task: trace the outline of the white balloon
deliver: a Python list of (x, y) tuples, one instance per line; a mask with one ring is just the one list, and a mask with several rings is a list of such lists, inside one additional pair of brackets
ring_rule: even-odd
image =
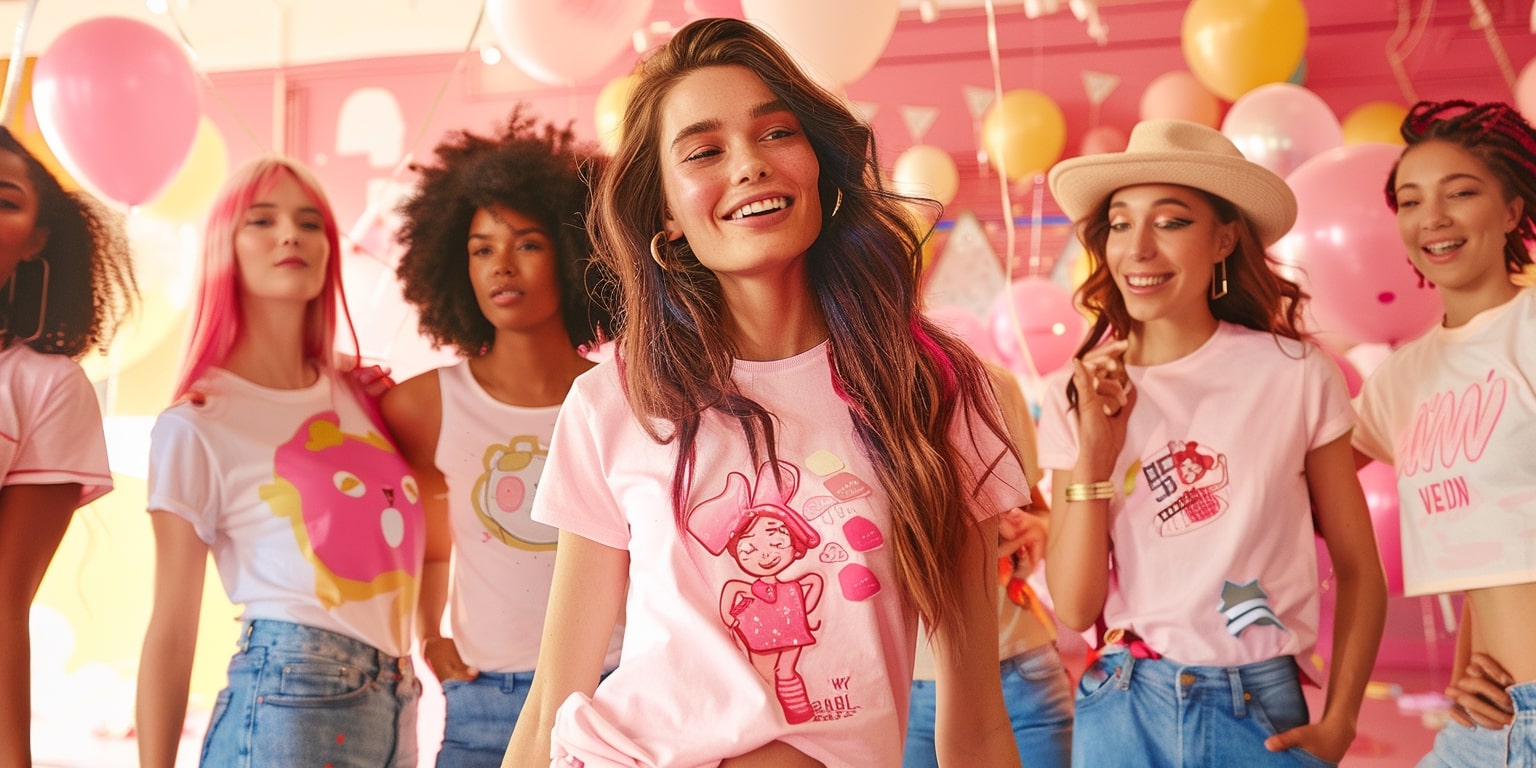
[(653, 0), (490, 0), (486, 7), (486, 15), (503, 54), (531, 77), (552, 85), (569, 85), (599, 73), (623, 51), (630, 47), (634, 32), (648, 19)]
[(743, 17), (773, 34), (807, 71), (811, 76), (830, 89), (836, 90), (859, 79), (871, 69), (883, 52), (894, 30), (900, 9), (900, 0), (742, 0)]
[(919, 144), (909, 148), (898, 157), (892, 173), (892, 180), (897, 192), (906, 195), (924, 197), (936, 200), (942, 205), (948, 205), (955, 197), (959, 188), (959, 175), (956, 165), (948, 152), (936, 146)]

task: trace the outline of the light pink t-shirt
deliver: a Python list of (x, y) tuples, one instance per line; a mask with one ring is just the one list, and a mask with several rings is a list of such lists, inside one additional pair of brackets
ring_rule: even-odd
[(406, 464), (337, 374), (325, 373), (311, 387), (288, 391), (262, 387), (216, 367), (193, 388), (206, 398), (203, 406), (184, 400), (162, 412), (152, 429), (148, 484), (148, 509), (162, 510), (188, 521), (210, 549), (230, 602), (243, 606), (243, 619), (277, 619), (326, 630), (359, 639), (395, 657), (409, 652), (424, 544), (424, 519), (417, 485)]
[[(779, 739), (830, 766), (896, 766), (901, 761), (917, 619), (902, 603), (895, 576), (886, 495), (855, 436), (847, 407), (833, 389), (826, 344), (773, 363), (735, 361), (733, 377), (743, 392), (777, 416), (778, 480), (770, 463), (754, 464), (737, 425), (711, 412), (698, 433), (697, 465), (684, 531), (675, 523), (669, 496), (677, 448), (654, 443), (641, 429), (625, 399), (615, 364), (605, 363), (579, 378), (561, 412), (533, 517), (631, 554), (623, 661), (590, 700), (576, 694), (560, 709), (553, 734), (555, 747), (580, 757), (589, 766), (707, 766)], [(995, 473), (982, 484), (971, 511), (979, 519), (1022, 503), (1027, 492), (1018, 464), (1005, 454), (1002, 442), (982, 427), (961, 476), (973, 478), (1002, 454)]]
[(1536, 463), (1530, 459), (1536, 443), (1536, 289), (1526, 288), (1504, 305), (1488, 309), (1458, 328), (1437, 327), (1396, 351), (1372, 373), (1357, 401), (1361, 425), (1354, 438), (1355, 447), (1376, 459), (1396, 466), (1405, 594), (1417, 595), (1536, 582)]
[[(1319, 624), (1319, 595), (1312, 512), (1304, 469), (1307, 453), (1347, 434), (1354, 420), (1343, 378), (1330, 358), (1316, 347), (1223, 322), (1214, 335), (1196, 351), (1176, 361), (1156, 366), (1126, 366), (1139, 395), (1127, 425), (1127, 438), (1110, 477), (1117, 494), (1110, 502), (1111, 569), (1103, 617), (1107, 627), (1133, 630), (1155, 650), (1183, 664), (1233, 666), (1293, 655), (1314, 680), (1320, 671), (1310, 662)], [(1069, 413), (1063, 387), (1052, 387), (1043, 410), (1039, 433), (1041, 467), (1068, 471), (1075, 465), (1078, 451), (1075, 414)]]
[[(453, 639), (463, 661), (480, 670), (494, 672), (526, 672), (534, 669), (547, 610), (558, 529), (534, 521), (529, 517), (560, 407), (518, 407), (494, 399), (478, 384), (466, 362), (437, 370), (441, 395), (441, 426), (434, 462), (447, 481), (449, 525), (453, 549), (449, 620)], [(617, 665), (622, 631), (616, 631), (611, 641), (606, 668)]]
[(66, 356), (41, 354), (24, 345), (0, 349), (0, 485), (50, 485), (76, 483), (81, 484), (81, 507), (113, 489), (100, 410), (94, 389), (78, 364)]

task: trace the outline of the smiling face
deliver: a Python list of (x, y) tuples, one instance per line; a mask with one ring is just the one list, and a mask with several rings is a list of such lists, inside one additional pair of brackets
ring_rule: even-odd
[(243, 300), (307, 303), (318, 297), (325, 283), (327, 263), (331, 255), (320, 209), (291, 174), (284, 172), (277, 175), (270, 189), (257, 195), (237, 225), (234, 247)]
[(751, 70), (733, 65), (698, 69), (680, 80), (662, 102), (659, 139), (664, 193), (667, 207), (666, 230), (669, 239), (686, 238), (696, 258), (725, 282), (804, 268), (803, 255), (819, 234), (823, 216), (818, 193), (819, 162), (797, 118)]
[(477, 210), (471, 222), (467, 241), (469, 277), (481, 312), (498, 331), (524, 332), (553, 327), (564, 335), (555, 249), (551, 235), (541, 223), (515, 210), (497, 205)]
[(745, 573), (758, 577), (767, 577), (781, 572), (796, 559), (794, 544), (786, 523), (768, 515), (759, 515), (734, 543), (734, 552), (738, 563)]
[(23, 158), (11, 152), (0, 151), (0, 286), (9, 280), (18, 263), (34, 256), (47, 244), (48, 229), (36, 227), (38, 212), (38, 196), (28, 174), (28, 166)]
[(1396, 170), (1397, 221), (1400, 235), (1413, 265), (1442, 291), (1476, 292), (1488, 287), (1505, 287), (1509, 279), (1504, 261), (1505, 236), (1517, 226), (1524, 204), (1518, 197), (1508, 200), (1498, 179), (1483, 161), (1460, 147), (1444, 141), (1428, 141), (1406, 150)]
[(1162, 321), (1208, 320), (1212, 316), (1208, 301), (1215, 264), (1231, 254), (1237, 242), (1236, 224), (1221, 222), (1215, 210), (1203, 194), (1191, 188), (1174, 185), (1138, 185), (1117, 190), (1111, 197), (1108, 213), (1109, 227), (1105, 249), (1107, 265), (1132, 319), (1141, 324)]

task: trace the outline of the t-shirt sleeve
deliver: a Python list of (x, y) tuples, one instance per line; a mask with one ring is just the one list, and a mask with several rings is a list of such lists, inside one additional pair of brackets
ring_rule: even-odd
[(148, 509), (165, 511), (185, 520), (192, 525), (199, 538), (206, 544), (213, 545), (216, 536), (219, 512), (219, 472), (212, 454), (197, 427), (178, 413), (167, 411), (158, 417), (152, 429), (148, 475)]
[(1350, 402), (1347, 385), (1339, 368), (1321, 348), (1309, 344), (1305, 358), (1306, 394), (1306, 409), (1310, 422), (1308, 426), (1309, 433), (1308, 450), (1316, 449), (1337, 439), (1348, 432), (1355, 424), (1355, 412)]
[(1041, 481), (1035, 426), (1026, 401), (1017, 379), (1012, 373), (988, 364), (987, 369), (992, 378), (1003, 420), (1022, 463), (1027, 483), (1032, 486)]
[(604, 413), (590, 401), (579, 379), (559, 413), (531, 513), (533, 519), (616, 549), (628, 549), (630, 534), (628, 522), (607, 478), (598, 431), (605, 424), (634, 417), (627, 410)]
[(1044, 470), (1070, 470), (1077, 462), (1078, 446), (1075, 417), (1069, 409), (1065, 391), (1066, 378), (1051, 376), (1047, 381), (1041, 412), (1037, 437), (1040, 468)]
[(951, 432), (951, 438), (962, 463), (961, 482), (974, 491), (971, 496), (971, 511), (976, 520), (985, 520), (1015, 507), (1026, 505), (1030, 499), (1029, 486), (1023, 468), (1008, 449), (1008, 445), (988, 427), (984, 418), (973, 407), (962, 409)]
[(100, 497), (113, 489), (100, 410), (94, 390), (83, 370), (71, 361), (64, 360), (47, 374), (46, 384), (37, 390), (37, 396), (28, 407), (32, 409), (26, 434), (19, 436), (13, 461), (3, 480), (3, 484), (50, 485), (78, 483), (82, 486), (78, 505), (83, 505)]
[(1389, 464), (1395, 464), (1393, 437), (1390, 433), (1392, 420), (1389, 412), (1390, 398), (1387, 364), (1383, 363), (1365, 383), (1354, 403), (1358, 419), (1357, 426), (1351, 437), (1354, 448), (1378, 461)]

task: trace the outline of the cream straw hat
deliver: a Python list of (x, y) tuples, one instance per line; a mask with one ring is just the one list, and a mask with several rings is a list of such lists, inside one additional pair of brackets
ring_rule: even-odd
[(1294, 225), (1298, 207), (1292, 190), (1280, 176), (1245, 158), (1232, 142), (1216, 130), (1192, 122), (1166, 119), (1142, 121), (1133, 128), (1125, 152), (1088, 155), (1059, 162), (1049, 172), (1050, 191), (1062, 209), (1075, 223), (1120, 188), (1143, 184), (1174, 184), (1198, 189), (1223, 198), (1237, 206), (1254, 226), (1265, 248), (1280, 239)]

